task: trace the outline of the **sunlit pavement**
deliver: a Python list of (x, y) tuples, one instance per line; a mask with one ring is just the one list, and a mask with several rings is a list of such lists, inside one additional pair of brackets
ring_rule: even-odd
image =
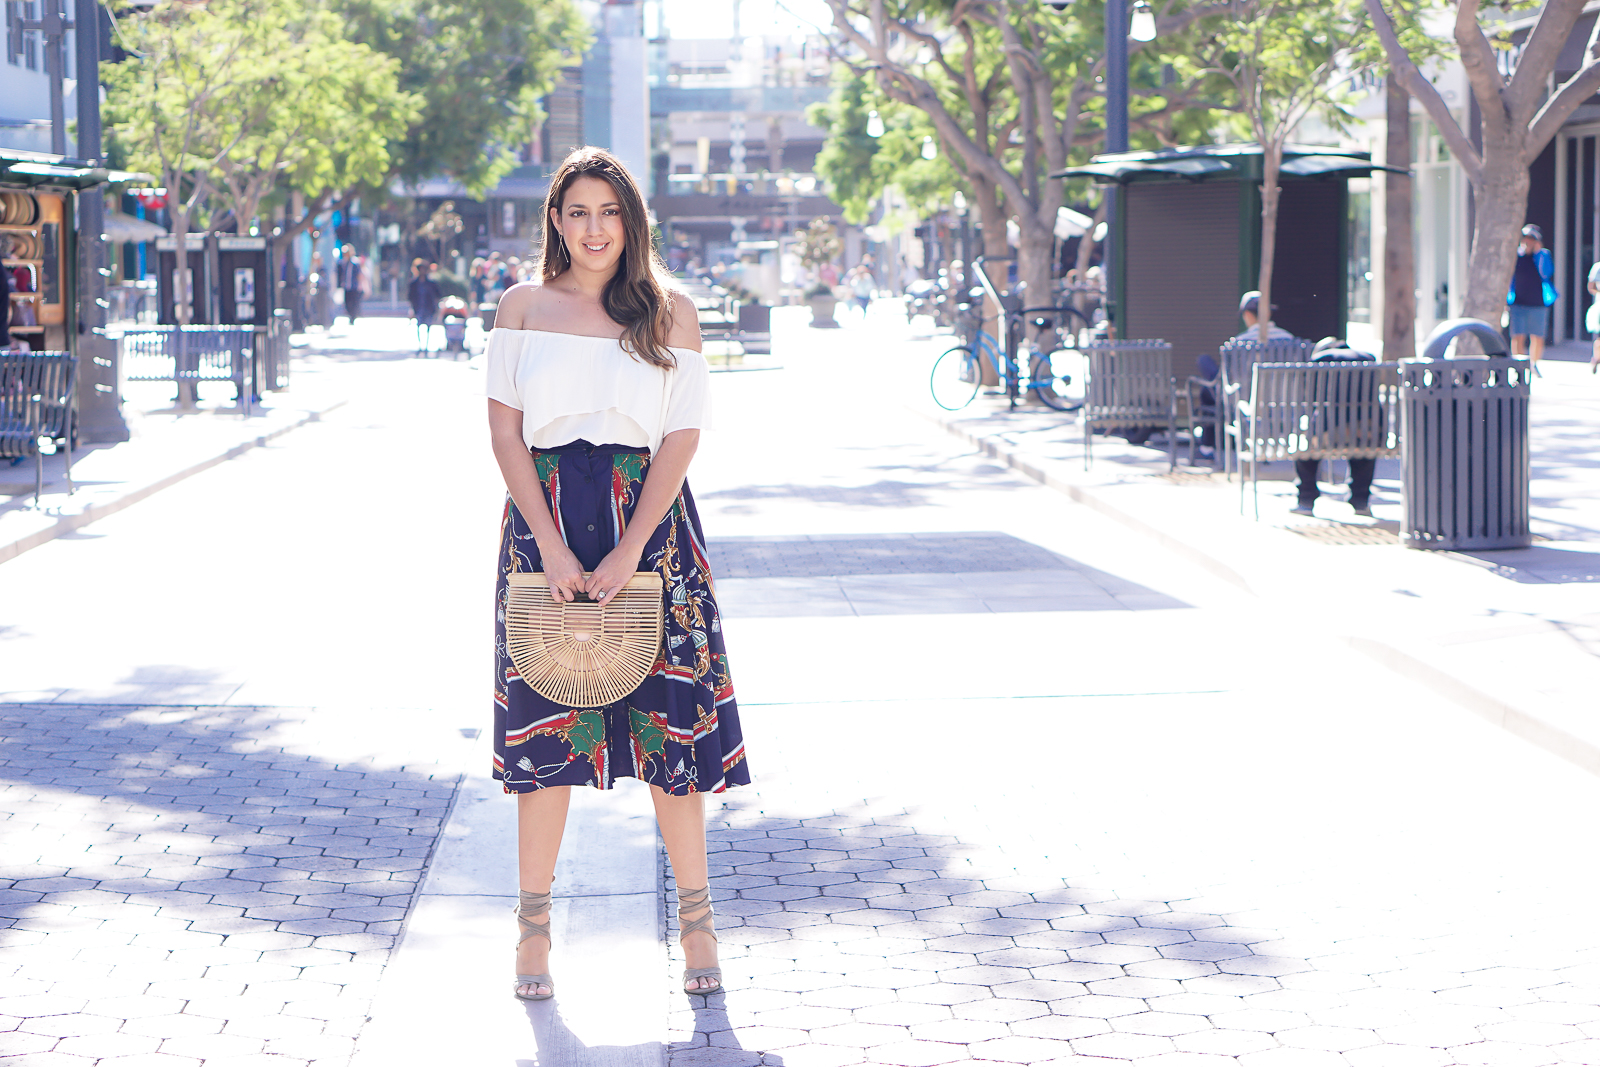
[[(675, 994), (678, 954), (642, 1018), (612, 1019), (587, 980), (530, 1009), (508, 996), (514, 925), (498, 907), (483, 934), (505, 940), (482, 1005), (503, 1027), (492, 1043), (452, 1016), (409, 1019), (417, 1034), (450, 1032), (462, 1063), (616, 1062), (624, 1054), (676, 1064), (1035, 1063), (1082, 1059), (1301, 1065), (1581, 1064), (1600, 1061), (1600, 940), (1587, 816), (1600, 796), (1594, 779), (1361, 659), (1160, 547), (977, 454), (906, 408), (932, 346), (882, 306), (832, 332), (807, 328), (803, 309), (775, 314), (775, 370), (716, 375), (717, 416), (691, 477), (710, 539), (755, 784), (712, 803), (713, 884), (728, 992), (708, 999)], [(390, 950), (461, 774), (482, 771), (487, 721), (488, 592), (501, 492), (484, 443), (479, 361), (413, 358), (394, 319), (321, 346), (363, 373), (347, 404), (316, 423), (1, 567), (0, 676), (38, 701), (7, 707), (5, 876), (0, 1053), (24, 1064), (338, 1064), (351, 1055), (397, 961)], [(604, 834), (572, 839), (568, 853), (607, 856)], [(556, 945), (556, 980), (587, 967)]]

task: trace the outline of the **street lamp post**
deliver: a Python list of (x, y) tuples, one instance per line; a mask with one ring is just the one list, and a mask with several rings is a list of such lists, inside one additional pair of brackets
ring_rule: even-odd
[[(1128, 27), (1127, 0), (1106, 0), (1105, 7), (1105, 153), (1121, 153), (1129, 150)], [(1120, 258), (1117, 254), (1117, 241), (1123, 236), (1119, 211), (1120, 187), (1113, 182), (1104, 189), (1107, 231), (1102, 248), (1102, 265), (1105, 289), (1103, 304), (1111, 336), (1115, 337), (1121, 291)]]
[[(97, 186), (78, 192), (79, 222), (78, 244), (79, 280), (77, 310), (78, 393), (80, 434), (88, 442), (113, 443), (129, 440), (130, 434), (121, 411), (117, 343), (106, 337), (108, 260), (104, 231), (104, 192)], [(77, 155), (99, 165), (103, 151), (99, 93), (100, 84), (101, 12), (98, 0), (75, 0), (75, 12), (77, 75)]]

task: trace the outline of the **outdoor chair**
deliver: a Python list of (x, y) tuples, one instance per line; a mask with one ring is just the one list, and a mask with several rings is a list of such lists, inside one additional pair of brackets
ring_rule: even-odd
[(0, 353), (0, 458), (18, 459), (32, 455), (36, 461), (36, 488), (34, 505), (38, 506), (42, 495), (44, 442), (63, 442), (65, 449), (67, 487), (69, 495), (74, 491), (71, 469), (75, 427), (75, 397), (76, 357), (66, 352), (32, 352), (28, 353)]
[(1388, 457), (1399, 455), (1399, 365), (1394, 363), (1364, 362), (1319, 362), (1311, 363), (1257, 363), (1253, 369), (1249, 397), (1236, 403), (1242, 429), (1241, 448), (1240, 511), (1244, 510), (1243, 464), (1248, 462), (1255, 517), (1259, 519), (1258, 471), (1260, 463), (1285, 460)]
[[(1191, 376), (1185, 385), (1195, 421), (1207, 415), (1212, 421), (1218, 468), (1230, 475), (1234, 465), (1229, 455), (1236, 460), (1240, 441), (1237, 405), (1251, 381), (1251, 368), (1258, 363), (1294, 363), (1309, 360), (1313, 349), (1312, 342), (1292, 338), (1261, 342), (1229, 340), (1218, 348), (1218, 373), (1212, 380)], [(1212, 398), (1210, 405), (1203, 402), (1203, 390), (1210, 390)]]
[(1176, 468), (1177, 395), (1171, 344), (1161, 340), (1126, 340), (1101, 342), (1082, 348), (1088, 369), (1084, 403), (1080, 415), (1084, 433), (1084, 455), (1086, 471), (1091, 464), (1093, 432), (1097, 429), (1163, 429), (1167, 434), (1170, 470)]

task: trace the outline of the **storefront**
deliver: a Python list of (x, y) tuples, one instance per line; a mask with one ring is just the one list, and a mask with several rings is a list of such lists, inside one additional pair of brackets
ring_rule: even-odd
[(14, 338), (36, 351), (68, 351), (79, 357), (78, 392), (80, 410), (119, 405), (115, 347), (89, 330), (96, 320), (79, 321), (80, 262), (79, 197), (82, 192), (116, 181), (131, 181), (145, 177), (99, 168), (69, 157), (0, 149), (0, 237), (5, 245), (0, 264), (10, 278), (10, 330)]

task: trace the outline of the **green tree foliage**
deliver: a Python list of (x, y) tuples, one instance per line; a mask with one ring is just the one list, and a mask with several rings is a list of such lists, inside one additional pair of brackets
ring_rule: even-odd
[[(943, 152), (931, 160), (922, 157), (925, 138), (938, 136), (927, 116), (903, 105), (877, 90), (871, 79), (842, 64), (837, 67), (831, 99), (808, 107), (807, 122), (830, 132), (813, 165), (851, 224), (865, 223), (875, 201), (891, 184), (899, 189), (913, 209), (924, 217), (939, 208), (962, 183)], [(882, 137), (874, 138), (867, 133), (868, 116), (875, 109), (886, 126)]]
[[(1414, 6), (1394, 0), (1364, 0), (1394, 77), (1422, 105), (1469, 181), (1474, 194), (1474, 228), (1468, 264), (1464, 314), (1497, 322), (1514, 267), (1519, 233), (1525, 219), (1530, 181), (1528, 168), (1574, 111), (1600, 90), (1600, 19), (1593, 24), (1582, 53), (1563, 60), (1562, 56), (1585, 8), (1583, 0), (1551, 0), (1540, 7), (1532, 28), (1514, 34), (1503, 24), (1508, 11), (1531, 14), (1535, 4), (1507, 4), (1482, 13), (1479, 0), (1461, 0), (1446, 7), (1453, 10), (1452, 43), (1477, 106), (1471, 110), (1477, 128), (1461, 122), (1441, 91), (1421, 69), (1427, 54), (1420, 50)], [(1554, 82), (1559, 62), (1562, 78)]]
[(1208, 43), (1212, 57), (1210, 69), (1233, 83), (1239, 113), (1263, 152), (1259, 320), (1260, 338), (1266, 341), (1271, 325), (1271, 294), (1276, 245), (1276, 223), (1281, 190), (1279, 183), (1284, 151), (1290, 137), (1307, 117), (1318, 111), (1336, 120), (1345, 114), (1346, 93), (1334, 88), (1335, 80), (1360, 74), (1364, 63), (1376, 59), (1372, 50), (1358, 51), (1354, 45), (1363, 20), (1359, 0), (1239, 0), (1229, 15), (1212, 21)]
[[(855, 77), (867, 80), (878, 96), (899, 103), (901, 111), (877, 108), (890, 128), (904, 128), (909, 135), (899, 148), (862, 145), (856, 124), (861, 106), (845, 83), (832, 99), (830, 190), (845, 200), (869, 200), (883, 178), (893, 175), (897, 185), (914, 161), (904, 158), (904, 149), (920, 150), (919, 129), (930, 127), (938, 140), (943, 179), (962, 186), (977, 209), (987, 255), (1007, 253), (1006, 222), (1013, 218), (1019, 226), (1019, 272), (1032, 292), (1048, 292), (1053, 259), (1055, 218), (1066, 197), (1062, 182), (1047, 176), (1077, 161), (1103, 143), (1101, 90), (1104, 69), (1103, 2), (1080, 0), (1063, 13), (1035, 0), (827, 0), (833, 14), (834, 36)], [(1226, 10), (1228, 5), (1168, 0), (1157, 17), (1158, 44), (1130, 44), (1135, 123), (1145, 137), (1162, 143), (1197, 126), (1184, 112), (1218, 106), (1212, 93), (1218, 79), (1196, 68), (1193, 78), (1176, 74), (1203, 19)], [(939, 185), (941, 167), (931, 168), (929, 188)], [(881, 165), (869, 157), (879, 152), (887, 157)]]
[(225, 191), (241, 231), (250, 222), (263, 198), (277, 189), (291, 188), (305, 195), (302, 223), (316, 216), (334, 195), (348, 190), (381, 187), (391, 167), (390, 143), (403, 136), (419, 113), (418, 98), (398, 88), (398, 61), (345, 38), (337, 18), (329, 10), (300, 5), (284, 28), (281, 40), (263, 58), (260, 76), (248, 84), (246, 108), (262, 117), (245, 134), (236, 149), (218, 162), (216, 179)]
[(491, 187), (516, 164), (508, 147), (525, 143), (541, 113), (537, 102), (553, 88), (560, 69), (574, 62), (588, 46), (590, 32), (574, 0), (333, 0), (351, 38), (399, 62), (400, 88), (420, 98), (420, 111), (403, 136), (390, 143), (394, 175), (407, 183), (442, 175), (458, 179), (474, 196)]
[[(274, 45), (281, 42), (287, 20), (285, 0), (215, 0), (207, 5), (168, 4), (146, 11), (129, 7), (115, 10), (120, 44), (132, 54), (130, 60), (103, 68), (108, 90), (107, 113), (120, 145), (134, 167), (159, 174), (168, 191), (169, 209), (177, 242), (177, 273), (180, 289), (187, 288), (186, 241), (191, 218), (212, 189), (218, 167), (264, 119), (269, 97), (260, 88), (270, 78), (268, 58)], [(180, 291), (176, 300), (179, 322), (188, 322), (190, 294)]]

